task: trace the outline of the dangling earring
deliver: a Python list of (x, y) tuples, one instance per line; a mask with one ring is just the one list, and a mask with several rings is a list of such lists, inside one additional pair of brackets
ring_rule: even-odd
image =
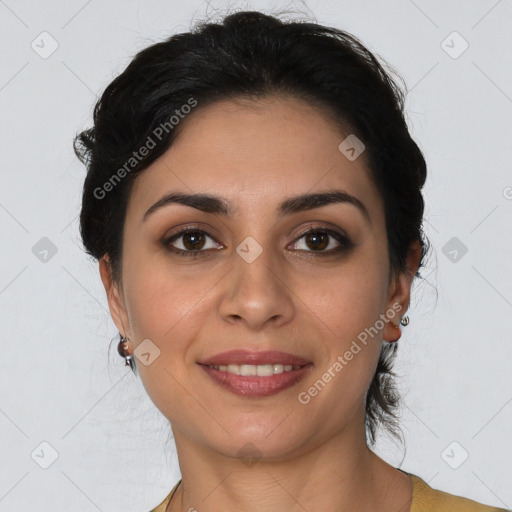
[(135, 374), (137, 374), (136, 369), (135, 361), (133, 356), (130, 352), (129, 347), (129, 342), (127, 338), (120, 334), (120, 340), (118, 344), (118, 352), (121, 356), (125, 358), (125, 365), (130, 367)]

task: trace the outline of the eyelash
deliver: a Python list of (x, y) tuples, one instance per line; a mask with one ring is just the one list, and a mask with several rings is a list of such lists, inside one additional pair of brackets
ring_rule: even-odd
[[(295, 243), (308, 234), (315, 234), (319, 233), (329, 235), (339, 242), (341, 245), (334, 249), (327, 251), (315, 251), (309, 250), (303, 252), (311, 253), (315, 256), (327, 256), (339, 253), (351, 248), (353, 245), (349, 238), (339, 232), (325, 228), (310, 228), (298, 235), (294, 242)], [(162, 240), (162, 245), (168, 250), (178, 255), (188, 257), (197, 258), (201, 252), (208, 252), (205, 250), (183, 250), (172, 247), (170, 243), (189, 233), (200, 233), (205, 235), (213, 240), (213, 237), (206, 231), (193, 227), (185, 227), (171, 236)]]

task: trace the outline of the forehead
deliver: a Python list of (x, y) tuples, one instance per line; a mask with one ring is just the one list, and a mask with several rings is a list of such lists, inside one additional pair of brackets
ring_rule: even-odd
[(179, 134), (169, 149), (156, 161), (138, 176), (133, 186), (129, 208), (139, 213), (150, 206), (166, 192), (179, 191), (186, 193), (202, 192), (224, 196), (242, 209), (272, 206), (286, 197), (333, 188), (342, 189), (359, 198), (375, 216), (382, 213), (381, 198), (374, 184), (367, 166), (364, 151), (356, 160), (350, 160), (340, 151), (339, 146), (349, 134), (342, 131), (336, 123), (303, 101), (292, 97), (272, 97), (259, 100), (222, 100), (204, 107), (199, 106), (181, 122)]

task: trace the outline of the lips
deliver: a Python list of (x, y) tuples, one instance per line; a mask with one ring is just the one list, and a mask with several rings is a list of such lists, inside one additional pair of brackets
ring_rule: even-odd
[(240, 365), (243, 364), (254, 365), (273, 364), (275, 363), (284, 365), (303, 366), (312, 362), (294, 354), (274, 350), (258, 351), (252, 351), (239, 349), (223, 352), (199, 361), (199, 364), (213, 366), (236, 364)]
[(223, 389), (228, 391), (233, 394), (247, 398), (257, 398), (270, 397), (291, 388), (296, 385), (310, 373), (313, 367), (313, 364), (307, 364), (298, 369), (268, 376), (245, 376), (233, 374), (225, 371), (220, 371), (202, 363), (200, 368), (205, 371), (212, 380), (214, 382), (219, 385), (219, 389)]

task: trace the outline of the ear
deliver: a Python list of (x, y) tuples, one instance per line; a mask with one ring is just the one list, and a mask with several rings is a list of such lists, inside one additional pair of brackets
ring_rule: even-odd
[(107, 254), (99, 259), (99, 271), (107, 296), (110, 313), (117, 328), (120, 333), (130, 339), (131, 339), (130, 322), (125, 307), (123, 298), (118, 286), (112, 279), (112, 269), (110, 260)]
[(388, 291), (388, 301), (386, 307), (386, 312), (389, 308), (398, 312), (393, 319), (386, 322), (383, 331), (383, 339), (387, 341), (397, 341), (400, 336), (400, 319), (405, 315), (410, 303), (410, 295), (412, 283), (419, 266), (421, 255), (421, 246), (418, 239), (410, 244), (406, 257), (406, 271), (400, 272), (398, 276), (391, 280)]

